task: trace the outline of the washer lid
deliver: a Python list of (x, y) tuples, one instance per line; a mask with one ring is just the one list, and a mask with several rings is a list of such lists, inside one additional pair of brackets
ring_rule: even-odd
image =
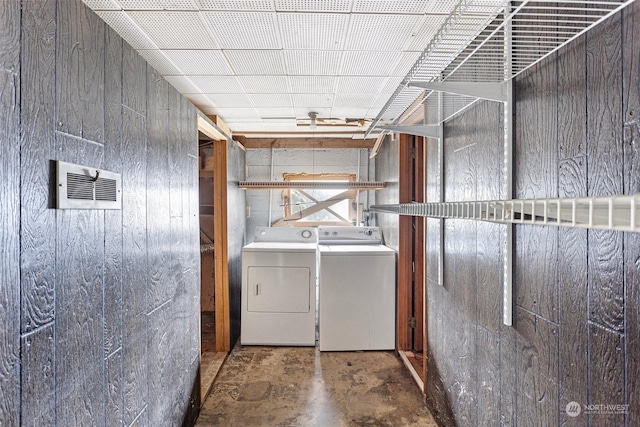
[(282, 242), (253, 242), (243, 247), (243, 251), (250, 252), (293, 252), (297, 253), (316, 252), (318, 246), (314, 243), (304, 243)]

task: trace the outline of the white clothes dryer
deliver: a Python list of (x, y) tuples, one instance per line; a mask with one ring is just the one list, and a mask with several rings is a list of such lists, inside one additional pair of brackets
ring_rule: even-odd
[(315, 346), (316, 338), (316, 300), (318, 249), (317, 244), (317, 230), (313, 228), (279, 228), (257, 227), (254, 242), (244, 246), (242, 253), (242, 286), (241, 335), (240, 340), (242, 345), (307, 346)]

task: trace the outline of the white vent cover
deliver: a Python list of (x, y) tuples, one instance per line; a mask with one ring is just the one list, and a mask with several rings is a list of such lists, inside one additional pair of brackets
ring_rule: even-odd
[(56, 183), (57, 209), (121, 209), (121, 174), (79, 165), (57, 161)]

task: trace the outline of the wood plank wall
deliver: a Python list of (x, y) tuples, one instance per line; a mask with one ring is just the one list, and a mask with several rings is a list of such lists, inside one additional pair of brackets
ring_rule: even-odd
[[(445, 286), (428, 281), (428, 361), (427, 402), (443, 425), (606, 425), (635, 426), (640, 424), (640, 309), (640, 238), (638, 234), (516, 225), (514, 269), (514, 327), (502, 326), (502, 225), (446, 220), (445, 237)], [(515, 196), (519, 198), (587, 196), (640, 193), (639, 155), (640, 127), (640, 56), (638, 48), (640, 17), (640, 3), (636, 3), (515, 79)], [(501, 198), (502, 105), (483, 101), (445, 125), (445, 199), (449, 201)], [(582, 414), (572, 418), (565, 413), (567, 403), (629, 405), (628, 414)], [(435, 256), (432, 245), (427, 247), (427, 258)], [(432, 224), (427, 233), (437, 233)], [(427, 174), (435, 177), (436, 169)]]
[[(3, 225), (0, 229), (0, 385), (0, 425), (187, 425), (193, 421), (199, 406), (199, 270), (197, 164), (197, 134), (194, 107), (173, 89), (127, 44), (79, 0), (7, 0), (0, 3), (0, 140), (3, 150), (0, 165), (0, 216)], [(53, 160), (61, 160), (122, 173), (123, 210), (54, 210), (52, 184)]]

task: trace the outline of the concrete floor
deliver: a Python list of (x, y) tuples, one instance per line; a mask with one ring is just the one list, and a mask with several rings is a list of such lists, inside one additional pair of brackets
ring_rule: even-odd
[(237, 346), (231, 353), (221, 370), (202, 409), (196, 426), (308, 426), (329, 427), (352, 426), (437, 426), (424, 404), (422, 395), (398, 357), (392, 352), (342, 352), (320, 353), (317, 348), (301, 347), (247, 347)]

